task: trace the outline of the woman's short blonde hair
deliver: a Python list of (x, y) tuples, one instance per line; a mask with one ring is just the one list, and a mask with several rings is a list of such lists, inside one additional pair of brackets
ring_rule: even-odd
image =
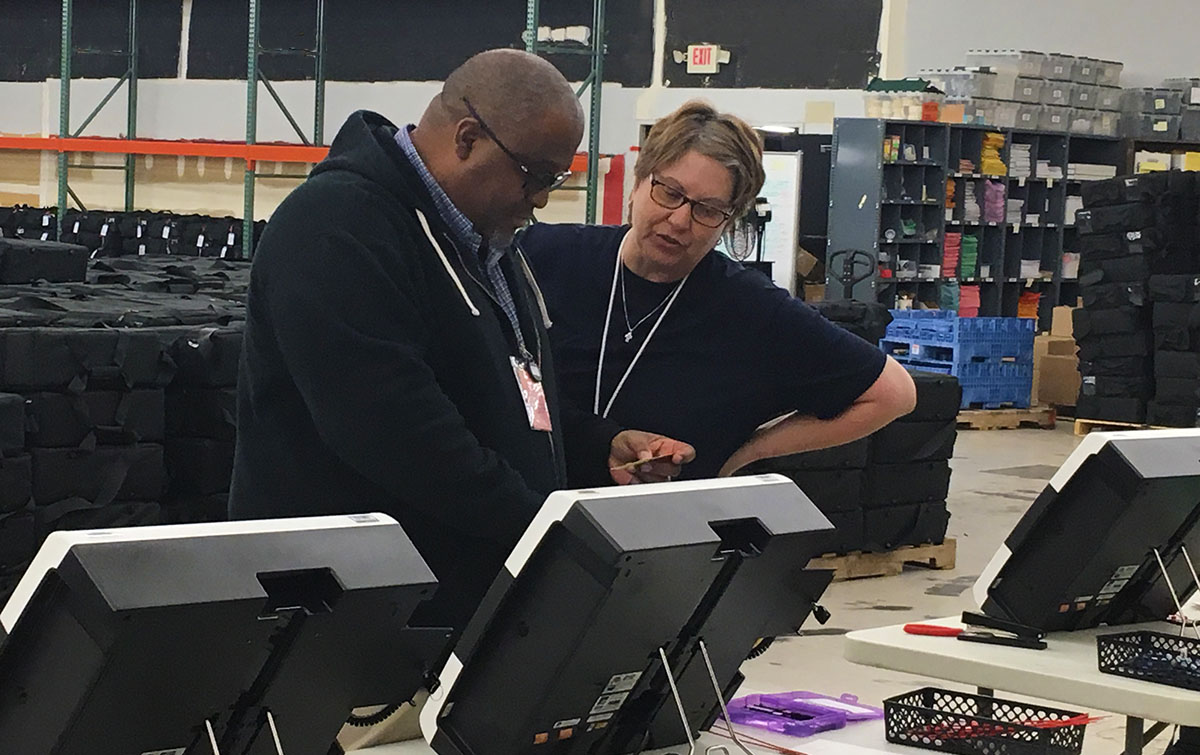
[(751, 208), (765, 180), (762, 158), (762, 142), (760, 136), (743, 120), (731, 114), (721, 113), (705, 101), (693, 100), (656, 122), (641, 147), (634, 171), (636, 180), (640, 183), (661, 169), (674, 163), (692, 150), (717, 161), (729, 170), (733, 181), (733, 192), (729, 208), (736, 218)]

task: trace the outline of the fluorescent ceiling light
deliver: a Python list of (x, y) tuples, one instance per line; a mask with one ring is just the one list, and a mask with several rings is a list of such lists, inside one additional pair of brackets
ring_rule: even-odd
[(797, 127), (778, 125), (757, 126), (756, 129), (763, 132), (779, 134), (792, 134), (797, 132)]

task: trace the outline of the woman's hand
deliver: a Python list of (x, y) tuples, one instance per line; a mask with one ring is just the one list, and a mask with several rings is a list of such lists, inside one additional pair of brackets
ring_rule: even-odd
[(626, 430), (615, 436), (611, 443), (609, 461), (610, 475), (615, 482), (622, 485), (640, 482), (660, 482), (669, 480), (680, 473), (682, 466), (695, 458), (695, 449), (688, 444), (657, 434), (634, 430)]

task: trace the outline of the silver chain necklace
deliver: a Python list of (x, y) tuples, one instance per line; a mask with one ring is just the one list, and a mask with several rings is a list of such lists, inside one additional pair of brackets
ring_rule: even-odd
[(625, 267), (622, 263), (620, 266), (620, 282), (622, 306), (624, 318), (627, 330), (623, 338), (625, 343), (629, 343), (633, 340), (634, 331), (662, 308), (664, 307), (671, 296), (679, 286), (666, 294), (663, 298), (650, 312), (633, 324), (630, 323), (626, 297), (625, 278), (624, 271)]

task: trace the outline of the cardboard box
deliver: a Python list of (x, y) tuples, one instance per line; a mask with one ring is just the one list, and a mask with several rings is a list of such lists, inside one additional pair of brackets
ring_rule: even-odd
[(1053, 307), (1050, 335), (1058, 337), (1066, 337), (1073, 338), (1072, 307), (1066, 305)]
[(826, 285), (817, 283), (805, 283), (803, 286), (804, 296), (804, 300), (808, 302), (816, 302), (825, 300)]
[(1059, 406), (1075, 406), (1080, 389), (1081, 377), (1078, 368), (1078, 359), (1074, 356), (1046, 355), (1041, 361), (1040, 365), (1035, 369), (1033, 391), (1035, 399), (1038, 403)]
[(820, 259), (802, 247), (798, 247), (795, 256), (795, 271), (797, 275), (807, 280), (820, 262)]
[[(1081, 380), (1078, 370), (1077, 346), (1073, 338), (1050, 335), (1037, 335), (1034, 341), (1034, 371), (1032, 399), (1035, 403), (1073, 406), (1078, 396)], [(1067, 310), (1066, 321), (1070, 322), (1069, 307), (1055, 308)]]
[(1072, 357), (1076, 355), (1077, 346), (1073, 338), (1050, 335), (1037, 335), (1034, 340), (1034, 362), (1036, 370), (1040, 359), (1046, 356), (1065, 356)]

